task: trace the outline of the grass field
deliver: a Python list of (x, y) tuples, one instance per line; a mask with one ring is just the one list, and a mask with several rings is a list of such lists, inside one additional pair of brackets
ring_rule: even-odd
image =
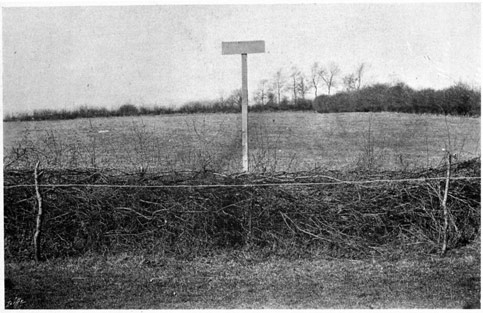
[(459, 308), (478, 301), (480, 296), (480, 247), (475, 245), (455, 254), (444, 257), (422, 255), (413, 258), (394, 261), (377, 259), (359, 260), (315, 258), (307, 259), (260, 258), (249, 253), (236, 252), (184, 261), (160, 256), (120, 255), (114, 257), (88, 256), (81, 258), (50, 261), (39, 265), (29, 262), (6, 264), (6, 276), (14, 280), (14, 288), (6, 291), (6, 299), (21, 299), (16, 308), (35, 309), (265, 309), (394, 309), (401, 308), (410, 309)]
[[(309, 170), (319, 167), (330, 169), (341, 169), (359, 166), (388, 169), (435, 166), (442, 160), (442, 148), (450, 149), (462, 159), (480, 156), (480, 119), (467, 117), (386, 113), (351, 113), (321, 114), (309, 112), (284, 112), (280, 113), (253, 113), (249, 115), (249, 132), (250, 166), (252, 171), (292, 171)], [(39, 157), (45, 167), (66, 168), (91, 166), (135, 170), (140, 168), (157, 171), (186, 170), (211, 170), (219, 172), (241, 172), (241, 130), (239, 114), (184, 115), (85, 119), (54, 121), (24, 122), (4, 122), (4, 164), (32, 167)], [(22, 148), (28, 148), (32, 153), (27, 157), (22, 154)]]

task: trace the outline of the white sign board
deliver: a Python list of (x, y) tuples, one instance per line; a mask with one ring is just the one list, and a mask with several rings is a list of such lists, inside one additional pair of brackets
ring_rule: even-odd
[(246, 41), (226, 42), (222, 42), (222, 55), (238, 54), (265, 53), (265, 41), (260, 40), (258, 41)]

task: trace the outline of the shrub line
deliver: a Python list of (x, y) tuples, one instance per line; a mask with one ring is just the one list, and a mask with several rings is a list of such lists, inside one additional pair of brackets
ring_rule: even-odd
[[(243, 176), (224, 175), (222, 180), (212, 172), (165, 176), (132, 174), (127, 176), (97, 174), (92, 172), (44, 171), (42, 182), (44, 186), (63, 185), (77, 186), (81, 188), (41, 188), (45, 209), (45, 224), (43, 228), (42, 256), (46, 259), (83, 255), (90, 253), (114, 254), (129, 251), (147, 251), (151, 254), (185, 258), (209, 255), (217, 251), (238, 250), (292, 257), (324, 255), (346, 258), (364, 258), (374, 255), (399, 255), (406, 252), (434, 253), (440, 251), (444, 218), (440, 202), (445, 167), (409, 172), (337, 171), (320, 172), (325, 175), (310, 176), (305, 172), (291, 174), (280, 182), (280, 176), (261, 177), (254, 174)], [(448, 195), (448, 249), (458, 248), (474, 241), (480, 231), (480, 177), (480, 160), (474, 159), (451, 168), (453, 180)], [(32, 237), (36, 222), (31, 209), (36, 207), (34, 187), (4, 188), (5, 260), (33, 259)], [(32, 184), (32, 171), (5, 171), (5, 185)], [(105, 187), (109, 185), (116, 188), (82, 188), (86, 186)], [(335, 177), (341, 181), (332, 181), (327, 177)], [(372, 185), (359, 185), (364, 182)]]

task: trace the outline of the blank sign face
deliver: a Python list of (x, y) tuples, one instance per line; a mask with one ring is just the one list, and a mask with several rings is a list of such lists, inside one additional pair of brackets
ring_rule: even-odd
[(258, 41), (246, 41), (226, 42), (222, 42), (222, 55), (237, 54), (261, 53), (265, 53), (265, 41), (260, 40)]

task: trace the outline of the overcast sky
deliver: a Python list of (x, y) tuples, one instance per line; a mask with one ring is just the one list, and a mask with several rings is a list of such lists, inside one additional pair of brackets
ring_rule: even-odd
[(338, 63), (344, 75), (350, 72), (361, 62), (368, 64), (366, 83), (402, 81), (415, 88), (444, 88), (460, 81), (475, 86), (481, 85), (481, 3), (456, 3), (398, 4), (383, 3), (348, 4), (216, 5), (86, 6), (62, 7), (3, 7), (3, 113), (28, 112), (34, 109), (71, 109), (83, 105), (115, 108), (128, 102), (140, 105), (176, 105), (191, 100), (213, 99), (229, 95), (232, 90), (241, 87), (241, 57), (237, 55), (221, 55), (221, 41), (266, 40), (266, 53), (248, 55), (249, 91), (251, 95), (261, 79), (272, 77), (281, 67), (287, 75), (294, 64), (308, 74), (314, 61), (321, 64)]

